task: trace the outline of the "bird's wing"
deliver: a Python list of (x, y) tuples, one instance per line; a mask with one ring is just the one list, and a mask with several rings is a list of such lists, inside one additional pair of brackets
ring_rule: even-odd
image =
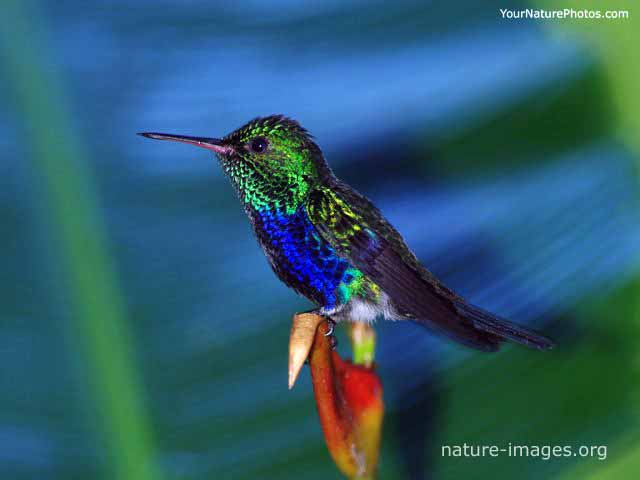
[(344, 183), (336, 181), (331, 186), (319, 186), (310, 192), (306, 205), (307, 215), (319, 233), (340, 255), (365, 274), (387, 294), (400, 314), (440, 331), (466, 345), (484, 350), (496, 350), (501, 339), (493, 333), (480, 330), (474, 326), (473, 322), (460, 314), (454, 302), (462, 300), (438, 281), (416, 258), (397, 231), (370, 201)]

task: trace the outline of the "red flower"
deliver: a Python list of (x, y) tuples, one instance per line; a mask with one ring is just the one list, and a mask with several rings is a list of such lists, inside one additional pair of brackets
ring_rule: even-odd
[(374, 477), (378, 458), (384, 409), (382, 397), (383, 391), (380, 380), (373, 368), (355, 364), (344, 360), (332, 348), (330, 339), (324, 336), (328, 330), (326, 322), (322, 322), (317, 328), (309, 357), (314, 393), (321, 424), (329, 451), (338, 468), (349, 478), (368, 479)]

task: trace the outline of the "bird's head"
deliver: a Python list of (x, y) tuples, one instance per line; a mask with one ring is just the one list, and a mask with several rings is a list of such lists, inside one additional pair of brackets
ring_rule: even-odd
[(231, 180), (245, 206), (258, 210), (269, 209), (292, 213), (304, 200), (310, 189), (331, 173), (320, 150), (309, 133), (296, 121), (280, 115), (273, 115), (266, 117), (256, 118), (223, 138), (196, 137), (149, 132), (139, 134), (152, 139), (177, 141), (208, 149), (216, 153), (225, 172)]

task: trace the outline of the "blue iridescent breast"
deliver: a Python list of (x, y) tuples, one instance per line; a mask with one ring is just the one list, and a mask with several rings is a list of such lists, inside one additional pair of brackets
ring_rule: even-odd
[(332, 308), (346, 299), (339, 293), (345, 289), (337, 288), (352, 280), (353, 272), (349, 262), (339, 257), (331, 246), (323, 240), (309, 219), (303, 208), (289, 215), (277, 210), (268, 210), (258, 211), (252, 220), (259, 240), (275, 272), (284, 283), (320, 306)]

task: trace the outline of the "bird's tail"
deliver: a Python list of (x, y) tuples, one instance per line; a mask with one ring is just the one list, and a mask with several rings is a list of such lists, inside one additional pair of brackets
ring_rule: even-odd
[(485, 311), (480, 308), (462, 301), (455, 301), (454, 303), (456, 308), (461, 315), (472, 322), (474, 327), (477, 329), (495, 336), (528, 346), (529, 347), (541, 350), (548, 350), (554, 347), (553, 341), (534, 331), (516, 324)]

